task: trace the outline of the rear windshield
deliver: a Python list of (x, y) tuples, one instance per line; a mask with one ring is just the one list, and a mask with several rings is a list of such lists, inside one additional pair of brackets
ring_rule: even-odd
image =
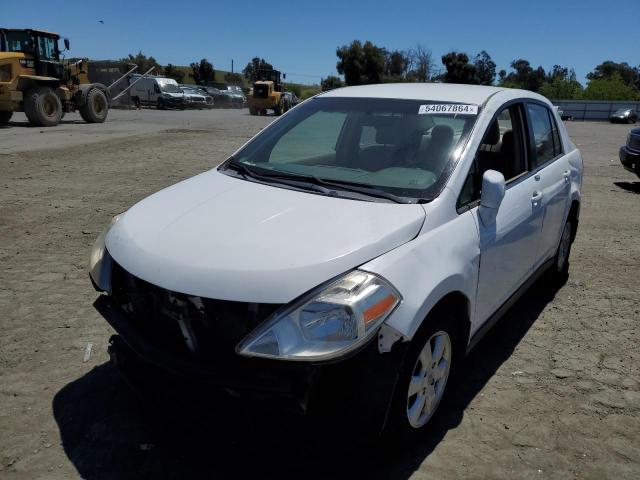
[(434, 198), (441, 190), (476, 120), (479, 110), (478, 106), (416, 100), (356, 98), (325, 98), (319, 97), (303, 103), (266, 129), (239, 152), (233, 159), (238, 162), (272, 171), (314, 176), (328, 181), (347, 181), (374, 187), (403, 197), (422, 198)]

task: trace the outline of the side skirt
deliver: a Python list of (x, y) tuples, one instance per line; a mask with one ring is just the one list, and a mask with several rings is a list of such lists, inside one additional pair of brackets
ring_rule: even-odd
[(555, 257), (552, 257), (540, 266), (509, 298), (474, 334), (469, 343), (467, 349), (466, 354), (467, 356), (470, 352), (486, 334), (504, 315), (513, 305), (530, 287), (536, 281), (552, 266)]

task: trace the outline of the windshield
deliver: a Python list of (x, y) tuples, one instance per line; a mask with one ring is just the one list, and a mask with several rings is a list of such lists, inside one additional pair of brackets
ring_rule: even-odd
[(399, 196), (420, 199), (432, 199), (440, 192), (476, 120), (479, 107), (470, 105), (446, 104), (419, 100), (374, 99), (368, 98), (320, 98), (305, 102), (268, 128), (238, 152), (232, 161), (248, 166), (279, 173), (296, 174), (334, 182), (345, 182), (372, 187)]
[(160, 85), (162, 91), (168, 93), (183, 93), (181, 89), (175, 84), (169, 83), (164, 83)]
[(625, 115), (630, 113), (630, 109), (619, 109), (613, 114), (616, 115)]

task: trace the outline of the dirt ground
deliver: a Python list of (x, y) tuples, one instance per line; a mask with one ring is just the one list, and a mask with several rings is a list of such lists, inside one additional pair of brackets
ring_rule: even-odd
[[(568, 128), (585, 159), (584, 199), (578, 236), (572, 252), (569, 281), (558, 290), (538, 282), (470, 355), (451, 399), (428, 435), (401, 449), (380, 448), (314, 464), (296, 461), (284, 446), (231, 442), (211, 431), (196, 440), (188, 436), (159, 434), (107, 361), (106, 344), (112, 331), (91, 305), (96, 297), (87, 275), (88, 247), (110, 218), (151, 193), (216, 165), (273, 118), (249, 116), (246, 111), (159, 112), (113, 111), (106, 125), (85, 125), (69, 114), (63, 125), (49, 129), (29, 128), (19, 114), (9, 127), (0, 129), (0, 456), (0, 479), (62, 478), (241, 478), (245, 476), (387, 478), (595, 478), (640, 479), (640, 274), (640, 182), (620, 166), (616, 153), (626, 137), (627, 125), (569, 122)], [(93, 344), (89, 360), (84, 361), (88, 343)]]

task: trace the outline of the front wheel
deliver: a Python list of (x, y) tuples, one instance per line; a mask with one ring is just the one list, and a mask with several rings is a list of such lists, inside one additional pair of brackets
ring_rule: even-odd
[(37, 86), (27, 91), (23, 101), (25, 114), (31, 124), (43, 127), (51, 127), (59, 124), (62, 116), (62, 103), (52, 88), (45, 86)]
[(162, 110), (166, 109), (166, 107), (163, 99), (161, 98), (160, 97), (157, 101), (157, 108), (158, 110)]
[(388, 435), (401, 438), (424, 430), (434, 416), (446, 393), (449, 381), (460, 357), (456, 320), (445, 315), (426, 320), (428, 324), (417, 334), (408, 350), (394, 395), (386, 429)]

